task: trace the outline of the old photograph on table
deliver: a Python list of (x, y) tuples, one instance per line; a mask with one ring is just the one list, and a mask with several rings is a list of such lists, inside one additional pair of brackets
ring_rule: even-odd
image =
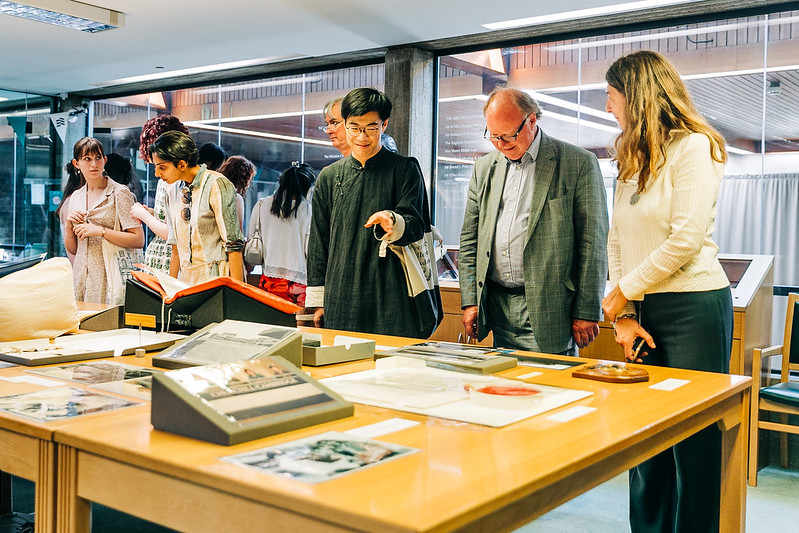
[(93, 389), (101, 390), (118, 394), (146, 400), (150, 400), (152, 391), (152, 375), (123, 381), (110, 382), (94, 385)]
[(80, 363), (51, 367), (32, 369), (26, 371), (48, 377), (88, 384), (97, 384), (122, 381), (149, 376), (158, 371), (147, 368), (108, 361), (92, 361)]
[(424, 360), (428, 362), (428, 366), (449, 369), (454, 366), (469, 371), (481, 373), (492, 373), (515, 367), (517, 363), (516, 357), (511, 356), (512, 350), (502, 349), (448, 342), (428, 341), (427, 342), (406, 346), (391, 350), (376, 353), (376, 358), (393, 356), (410, 357)]
[(393, 351), (397, 351), (434, 355), (442, 357), (450, 357), (464, 362), (471, 361), (482, 361), (495, 356), (502, 356), (510, 354), (515, 350), (507, 349), (440, 341), (427, 341), (421, 343), (404, 346)]
[(139, 403), (78, 388), (64, 387), (20, 394), (9, 396), (0, 397), (0, 411), (16, 414), (44, 422), (63, 419), (133, 406)]
[(223, 460), (272, 475), (283, 477), (309, 483), (316, 483), (328, 480), (413, 453), (419, 450), (413, 448), (354, 436), (338, 432), (328, 432), (315, 436), (232, 456), (222, 457)]
[(249, 359), (256, 357), (266, 352), (286, 339), (300, 334), (297, 329), (249, 322), (230, 320), (224, 320), (223, 322), (209, 326), (192, 335), (183, 342), (159, 354), (158, 359), (165, 359), (195, 361), (210, 364)]
[(193, 367), (165, 373), (165, 376), (180, 384), (182, 388), (202, 398), (209, 406), (241, 425), (259, 422), (276, 415), (282, 416), (292, 411), (341, 402), (327, 394), (316, 384), (308, 382), (303, 374), (296, 374), (273, 358), (261, 358), (220, 365)]

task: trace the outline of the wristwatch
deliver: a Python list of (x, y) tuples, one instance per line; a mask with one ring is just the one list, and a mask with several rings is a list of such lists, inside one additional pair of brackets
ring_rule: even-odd
[(106, 228), (104, 227), (102, 227), (102, 228), (101, 236), (104, 240), (106, 232)]

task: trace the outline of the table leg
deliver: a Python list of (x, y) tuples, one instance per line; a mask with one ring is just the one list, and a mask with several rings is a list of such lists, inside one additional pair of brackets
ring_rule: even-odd
[(78, 450), (67, 446), (58, 445), (58, 480), (56, 513), (57, 531), (68, 533), (79, 533), (91, 530), (91, 502), (78, 497), (77, 472)]
[(55, 444), (50, 441), (39, 441), (39, 469), (35, 484), (35, 502), (34, 506), (35, 528), (35, 533), (53, 533), (57, 532), (55, 511), (56, 505), (56, 489)]
[(12, 477), (10, 474), (0, 471), (0, 515), (4, 515), (13, 511)]
[(720, 501), (720, 530), (723, 533), (741, 532), (745, 530), (747, 454), (748, 450), (747, 442), (748, 436), (750, 389), (746, 389), (740, 393), (742, 402), (736, 407), (730, 410), (718, 423), (722, 433), (721, 497)]

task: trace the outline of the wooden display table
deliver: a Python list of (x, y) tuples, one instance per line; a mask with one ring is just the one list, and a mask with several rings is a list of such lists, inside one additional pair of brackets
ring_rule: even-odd
[[(59, 475), (54, 434), (58, 428), (77, 423), (85, 423), (95, 419), (111, 417), (126, 414), (124, 409), (120, 411), (115, 411), (56, 421), (42, 422), (0, 411), (0, 461), (0, 472), (20, 477), (35, 482), (34, 507), (36, 533), (63, 531), (56, 521), (57, 486)], [(45, 387), (28, 383), (16, 383), (0, 380), (0, 396), (6, 396), (41, 390)], [(11, 378), (30, 374), (23, 371), (31, 367), (16, 366), (0, 369), (0, 377)], [(144, 359), (127, 356), (113, 359), (127, 364), (148, 365), (149, 358)], [(5, 509), (11, 509), (11, 497), (10, 486), (3, 486), (0, 498)], [(134, 408), (149, 412), (149, 404)], [(64, 382), (64, 386), (73, 386), (81, 388), (81, 384)]]
[[(55, 424), (43, 423), (6, 413), (0, 411), (0, 471), (35, 482), (34, 507), (36, 532), (55, 532), (56, 472), (56, 446), (53, 440)], [(0, 380), (0, 395), (10, 395), (38, 390), (42, 387), (29, 384), (15, 384)], [(11, 483), (3, 483), (0, 499), (5, 512), (11, 510)], [(3, 377), (12, 377), (21, 373), (19, 366), (0, 370)]]
[[(149, 406), (131, 408), (54, 427), (58, 459), (58, 531), (80, 532), (89, 530), (90, 502), (96, 502), (181, 531), (260, 530), (268, 523), (271, 529), (293, 531), (377, 531), (392, 532), (474, 530), (509, 531), (637, 464), (714, 422), (724, 429), (724, 458), (722, 468), (722, 531), (743, 531), (745, 511), (745, 460), (750, 378), (655, 367), (648, 367), (652, 382), (617, 385), (572, 378), (569, 371), (544, 369), (527, 381), (592, 391), (595, 395), (568, 406), (498, 429), (453, 422), (357, 404), (354, 416), (228, 448), (152, 429), (149, 420)], [(346, 431), (395, 417), (418, 420), (421, 424), (377, 438), (419, 449), (417, 453), (315, 485), (267, 475), (224, 462), (218, 458), (330, 431)], [(360, 361), (311, 370), (316, 378), (369, 368), (373, 363)], [(597, 409), (568, 422), (557, 422), (548, 417), (578, 405)], [(686, 379), (689, 383), (672, 391), (652, 390), (648, 386), (668, 378)], [(532, 372), (530, 367), (518, 367), (500, 374), (510, 378)], [(378, 336), (377, 345), (402, 345), (405, 341)]]

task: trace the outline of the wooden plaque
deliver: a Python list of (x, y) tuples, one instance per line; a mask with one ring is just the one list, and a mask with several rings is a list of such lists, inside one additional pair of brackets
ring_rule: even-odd
[(623, 383), (644, 382), (649, 380), (649, 374), (645, 369), (631, 366), (620, 362), (601, 362), (580, 367), (572, 372), (572, 376), (580, 378), (591, 379), (599, 381), (615, 383)]

